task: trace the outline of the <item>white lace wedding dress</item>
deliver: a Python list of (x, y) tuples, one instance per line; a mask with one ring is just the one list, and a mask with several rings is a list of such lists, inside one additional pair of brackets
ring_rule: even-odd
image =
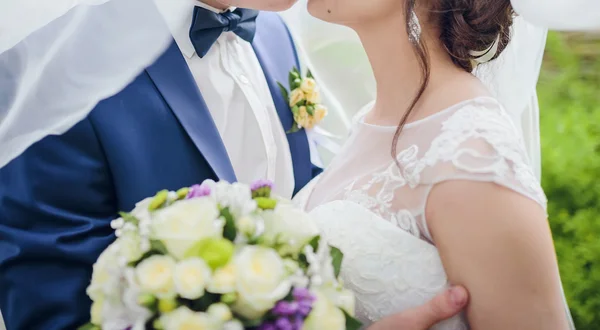
[[(342, 150), (322, 175), (314, 180), (296, 197), (295, 202), (309, 211), (318, 223), (325, 238), (342, 250), (345, 256), (341, 275), (346, 286), (356, 293), (356, 312), (359, 319), (367, 325), (385, 316), (425, 303), (448, 286), (446, 275), (434, 242), (428, 230), (425, 209), (429, 193), (434, 185), (449, 180), (467, 180), (491, 182), (504, 186), (528, 197), (546, 207), (545, 196), (528, 162), (525, 149), (517, 130), (500, 104), (492, 98), (483, 97), (463, 102), (424, 119), (406, 125), (399, 140), (397, 159), (399, 168), (390, 155), (395, 128), (366, 124), (359, 115), (354, 125), (352, 133)], [(469, 329), (465, 319), (462, 315), (436, 325), (433, 330), (456, 330)]]

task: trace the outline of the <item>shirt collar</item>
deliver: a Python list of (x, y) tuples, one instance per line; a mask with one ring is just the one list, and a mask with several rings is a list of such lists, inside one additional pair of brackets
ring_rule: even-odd
[(220, 13), (228, 11), (234, 11), (237, 7), (230, 7), (224, 10), (220, 10), (201, 2), (197, 0), (155, 0), (155, 4), (165, 20), (175, 41), (180, 49), (183, 55), (189, 59), (193, 57), (195, 53), (195, 49), (189, 37), (189, 33), (193, 18), (194, 7), (198, 6), (216, 13)]

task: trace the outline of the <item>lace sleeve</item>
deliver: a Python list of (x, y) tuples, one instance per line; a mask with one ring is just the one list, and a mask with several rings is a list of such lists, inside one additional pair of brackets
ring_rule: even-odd
[(545, 208), (547, 203), (545, 195), (529, 161), (524, 144), (514, 124), (499, 104), (497, 107), (466, 107), (455, 113), (442, 123), (440, 133), (432, 142), (422, 160), (425, 166), (422, 175), (421, 182), (432, 186), (438, 183), (451, 180), (470, 180), (484, 182), (492, 182), (517, 192), (533, 200)]

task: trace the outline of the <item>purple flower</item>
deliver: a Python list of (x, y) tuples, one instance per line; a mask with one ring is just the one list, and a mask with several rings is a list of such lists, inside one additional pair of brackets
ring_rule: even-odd
[(276, 320), (275, 324), (278, 330), (295, 330), (291, 321), (287, 318), (278, 318), (280, 319)]
[(283, 301), (279, 301), (273, 309), (273, 313), (277, 316), (290, 316), (295, 315), (298, 311), (298, 303), (294, 301), (293, 302)]
[(299, 314), (305, 317), (307, 317), (310, 313), (312, 310), (312, 308), (313, 302), (308, 300), (303, 300), (298, 303), (298, 307), (297, 310)]
[(202, 184), (204, 185), (193, 185), (190, 189), (186, 198), (186, 199), (190, 199), (194, 198), (203, 197), (209, 196), (211, 194), (211, 190), (209, 186)]
[(264, 180), (258, 180), (251, 184), (251, 187), (250, 187), (252, 191), (255, 191), (262, 188), (267, 188), (272, 189), (274, 185), (270, 180), (266, 180), (262, 179)]
[(258, 330), (277, 330), (277, 328), (274, 323), (268, 322), (266, 322), (262, 324), (258, 327)]
[(301, 330), (303, 328), (304, 320), (305, 318), (301, 316), (296, 316), (294, 319), (294, 328), (298, 330)]
[(316, 298), (307, 288), (303, 288), (299, 287), (298, 288), (294, 288), (292, 294), (295, 300), (298, 301), (305, 301), (314, 302)]
[(258, 180), (251, 185), (252, 197), (255, 198), (270, 198), (273, 187), (274, 186), (272, 182), (268, 180)]

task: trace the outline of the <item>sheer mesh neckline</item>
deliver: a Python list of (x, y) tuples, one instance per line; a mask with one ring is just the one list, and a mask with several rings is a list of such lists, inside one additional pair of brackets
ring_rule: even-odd
[[(477, 102), (482, 102), (489, 101), (499, 106), (499, 101), (494, 98), (490, 96), (480, 96), (473, 98), (469, 99), (459, 102), (425, 117), (414, 121), (409, 122), (404, 125), (403, 129), (407, 129), (419, 126), (428, 122), (449, 112), (451, 112), (466, 105), (470, 103)], [(372, 109), (376, 102), (375, 100), (365, 106), (362, 111), (360, 111), (356, 119), (356, 123), (368, 127), (383, 130), (391, 130), (396, 131), (398, 127), (389, 125), (380, 125), (376, 124), (368, 123), (364, 120), (366, 116)]]

